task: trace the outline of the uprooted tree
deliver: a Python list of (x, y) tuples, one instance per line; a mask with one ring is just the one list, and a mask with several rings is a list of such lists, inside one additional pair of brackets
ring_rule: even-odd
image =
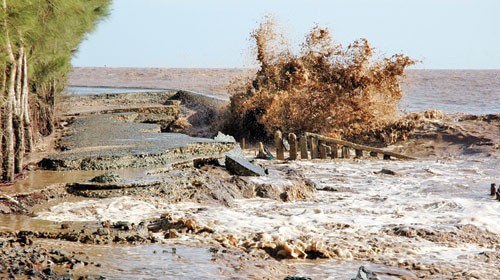
[(244, 83), (237, 83), (231, 89), (233, 94), (226, 117), (225, 131), (236, 136), (254, 140), (268, 136), (278, 129), (299, 134), (307, 131), (351, 139), (383, 137), (383, 131), (390, 127), (401, 126), (397, 106), (402, 94), (398, 80), (404, 73), (405, 68), (415, 63), (411, 58), (398, 53), (389, 58), (374, 59), (374, 50), (365, 39), (355, 41), (346, 48), (333, 43), (329, 30), (315, 26), (307, 36), (298, 55), (293, 54), (282, 41), (283, 36), (275, 32), (275, 23), (271, 20), (265, 20), (251, 36), (255, 40), (257, 57), (260, 67), (254, 79)]
[(62, 91), (68, 74), (71, 68), (70, 59), (87, 32), (91, 31), (102, 16), (106, 15), (111, 0), (1, 0), (0, 19), (0, 102), (1, 106), (0, 123), (1, 149), (0, 155), (2, 181), (10, 182), (14, 180), (15, 175), (23, 170), (23, 159), (26, 152), (32, 151), (37, 140), (52, 133), (54, 129), (54, 105), (57, 94)]

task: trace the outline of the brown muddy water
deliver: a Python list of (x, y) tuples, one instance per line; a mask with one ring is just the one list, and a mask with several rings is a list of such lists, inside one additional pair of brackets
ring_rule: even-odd
[(83, 267), (73, 271), (72, 276), (76, 279), (80, 276), (104, 276), (108, 279), (218, 279), (231, 276), (231, 272), (225, 263), (216, 260), (217, 255), (207, 247), (190, 247), (179, 243), (163, 244), (152, 244), (136, 246), (88, 245), (64, 241), (41, 240), (39, 244), (45, 247), (60, 248), (67, 252), (82, 256), (83, 259), (90, 260), (96, 265)]
[(500, 113), (500, 70), (408, 70), (406, 78), (402, 84), (404, 95), (399, 108), (409, 112), (433, 109), (441, 110), (445, 113), (488, 114), (495, 114)]
[(25, 193), (44, 189), (54, 184), (63, 184), (79, 182), (83, 182), (88, 180), (102, 173), (102, 171), (97, 171), (93, 170), (89, 171), (61, 171), (39, 170), (34, 171), (29, 171), (23, 179), (16, 181), (14, 185), (2, 187), (2, 193), (10, 194)]

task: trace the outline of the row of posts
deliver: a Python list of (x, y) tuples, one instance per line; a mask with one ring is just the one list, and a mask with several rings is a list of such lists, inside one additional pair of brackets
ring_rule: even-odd
[[(345, 158), (347, 159), (351, 157), (351, 148), (333, 143), (328, 144), (324, 141), (321, 141), (314, 137), (310, 137), (310, 146), (311, 154), (310, 152), (311, 159), (326, 159), (329, 155), (332, 159), (337, 158)], [(289, 151), (289, 160), (297, 160), (300, 151), (300, 159), (309, 159), (308, 146), (308, 140), (306, 136), (302, 136), (297, 142), (297, 136), (293, 133), (288, 134), (288, 141), (290, 146)], [(276, 159), (281, 160), (285, 160), (283, 138), (281, 131), (277, 131), (275, 134)], [(358, 158), (363, 157), (363, 150), (359, 149), (355, 149), (355, 156)], [(371, 152), (369, 156), (377, 157), (377, 153)], [(384, 159), (390, 159), (390, 156), (384, 154)]]

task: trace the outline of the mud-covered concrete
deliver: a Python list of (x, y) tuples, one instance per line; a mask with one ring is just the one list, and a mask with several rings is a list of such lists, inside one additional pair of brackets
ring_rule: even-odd
[[(99, 96), (68, 96), (65, 101), (71, 108), (67, 114), (68, 116), (63, 122), (66, 127), (64, 134), (58, 142), (58, 148), (62, 151), (51, 155), (40, 162), (40, 168), (56, 170), (101, 170), (110, 169), (156, 167), (176, 161), (202, 156), (221, 156), (226, 152), (234, 148), (236, 144), (219, 142), (206, 138), (196, 138), (177, 133), (160, 133), (164, 128), (169, 126), (179, 118), (180, 106), (179, 102), (169, 100), (173, 93), (144, 93), (110, 94)], [(133, 103), (129, 101), (138, 101)]]

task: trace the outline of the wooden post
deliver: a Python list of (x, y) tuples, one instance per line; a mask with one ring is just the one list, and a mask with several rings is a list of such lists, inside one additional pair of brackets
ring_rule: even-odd
[(496, 185), (497, 184), (493, 183), (491, 185), (491, 195), (494, 196), (495, 196), (497, 189), (496, 190)]
[(500, 200), (500, 187), (498, 190), (497, 188), (496, 197), (499, 202)]
[(297, 137), (294, 133), (290, 133), (288, 137), (290, 146), (289, 156), (290, 160), (296, 160), (297, 158)]
[(390, 160), (391, 158), (391, 156), (387, 154), (384, 154), (383, 157), (384, 160)]
[(330, 146), (326, 145), (325, 144), (326, 150), (326, 157), (328, 157), (328, 155), (331, 155), (332, 149)]
[(348, 159), (350, 158), (350, 151), (349, 147), (345, 146), (343, 146), (342, 149), (342, 154), (343, 158)]
[(363, 156), (363, 150), (359, 149), (356, 149), (355, 152), (357, 158), (362, 158)]
[(246, 148), (246, 139), (244, 138), (242, 138), (241, 142), (241, 146), (242, 150), (245, 150)]
[(320, 159), (326, 159), (327, 153), (326, 145), (322, 143), (320, 143), (319, 146), (319, 155)]
[(275, 140), (276, 154), (276, 158), (279, 160), (284, 160), (284, 151), (282, 135), (281, 131), (277, 130), (275, 134)]
[(338, 145), (336, 144), (331, 144), (331, 158), (334, 159), (339, 157), (338, 152)]
[(267, 156), (265, 151), (264, 146), (262, 142), (259, 142), (258, 145), (258, 152), (257, 157), (259, 158), (263, 158), (261, 159), (267, 158)]
[(311, 159), (315, 159), (319, 157), (318, 152), (318, 139), (314, 137), (311, 137)]
[(301, 159), (308, 159), (307, 139), (307, 137), (306, 136), (303, 136), (299, 138), (300, 146)]

